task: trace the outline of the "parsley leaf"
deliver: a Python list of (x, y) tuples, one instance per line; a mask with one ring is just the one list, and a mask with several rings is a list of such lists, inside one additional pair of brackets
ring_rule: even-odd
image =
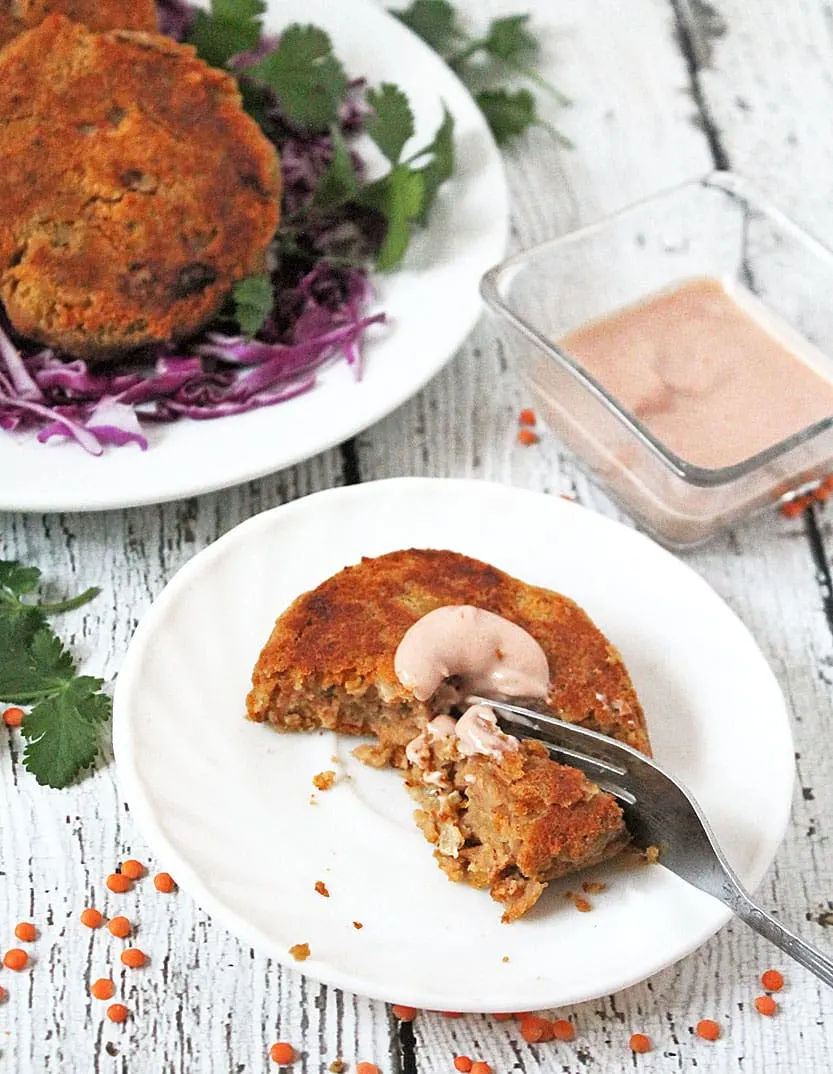
[(40, 571), (12, 561), (0, 561), (0, 700), (34, 706), (24, 718), (21, 732), (28, 742), (23, 757), (24, 765), (40, 783), (62, 788), (94, 762), (98, 749), (98, 726), (108, 718), (111, 706), (110, 698), (100, 692), (101, 680), (76, 674), (76, 667), (71, 655), (47, 623), (46, 616), (80, 606), (100, 592), (96, 587), (68, 600), (54, 603), (32, 603), (20, 599), (35, 590), (40, 578)]
[(482, 43), (483, 50), (491, 56), (508, 64), (520, 63), (535, 56), (539, 49), (539, 42), (526, 28), (530, 15), (522, 14), (493, 20), (488, 27), (487, 34)]
[(384, 213), (387, 220), (387, 229), (384, 241), (376, 256), (376, 267), (381, 271), (390, 271), (402, 260), (410, 239), (411, 223), (419, 219), (424, 197), (424, 181), (422, 175), (405, 165), (396, 165), (376, 186), (373, 196), (374, 206)]
[(37, 587), (41, 574), (40, 569), (33, 567), (25, 567), (15, 561), (0, 561), (0, 599), (14, 600), (18, 597), (31, 592)]
[(334, 54), (329, 35), (321, 29), (310, 25), (293, 24), (284, 31), (276, 48), (259, 64), (246, 68), (246, 74), (261, 80), (277, 94), (284, 112), (290, 120), (322, 132), (337, 122), (340, 107), (347, 100), (348, 80), (341, 64)]
[(530, 15), (521, 14), (492, 19), (482, 37), (473, 36), (459, 23), (455, 9), (447, 0), (415, 0), (406, 10), (391, 12), (440, 54), (473, 94), (497, 142), (502, 145), (536, 125), (547, 127), (565, 147), (571, 144), (555, 127), (540, 118), (534, 96), (527, 90), (513, 91), (501, 76), (502, 70), (531, 82), (548, 93), (561, 105), (570, 104), (569, 99), (537, 72), (532, 65), (540, 50), (539, 41), (529, 27)]
[(414, 133), (414, 119), (407, 97), (395, 84), (383, 83), (379, 90), (368, 90), (367, 101), (374, 112), (365, 120), (365, 128), (368, 134), (392, 165), (399, 163), (405, 145)]
[(234, 304), (234, 317), (243, 333), (251, 337), (260, 329), (273, 307), (274, 297), (271, 279), (268, 273), (264, 273), (247, 277), (237, 282), (232, 289), (232, 300)]
[(422, 175), (424, 188), (422, 205), (416, 222), (421, 226), (426, 226), (439, 188), (453, 173), (454, 167), (453, 118), (447, 108), (444, 108), (444, 118), (433, 142), (414, 159), (420, 159), (427, 154), (431, 154), (431, 159), (418, 171)]
[(477, 104), (483, 113), (498, 144), (503, 145), (515, 137), (521, 134), (538, 121), (538, 115), (535, 100), (531, 92), (525, 88), (514, 93), (504, 89), (482, 91), (476, 95)]
[(80, 676), (67, 681), (60, 689), (38, 703), (25, 717), (22, 730), (27, 742), (23, 757), (25, 768), (34, 774), (38, 783), (58, 788), (67, 786), (81, 771), (92, 766), (98, 753), (99, 743), (98, 738), (100, 725), (108, 719), (110, 714), (110, 699), (99, 691), (103, 680), (86, 676)]
[(395, 16), (443, 57), (451, 50), (464, 35), (457, 22), (457, 15), (452, 5), (445, 0), (415, 0), (406, 10), (392, 12)]
[(233, 57), (252, 49), (259, 43), (261, 32), (260, 19), (266, 9), (265, 0), (211, 0), (210, 12), (198, 9), (188, 42), (196, 47), (198, 55), (211, 66), (222, 67)]

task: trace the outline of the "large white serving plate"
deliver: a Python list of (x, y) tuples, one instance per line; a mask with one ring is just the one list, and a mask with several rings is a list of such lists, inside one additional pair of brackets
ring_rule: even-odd
[[(547, 1008), (606, 994), (641, 980), (697, 948), (727, 920), (729, 911), (659, 866), (612, 864), (592, 871), (609, 889), (592, 897), (594, 912), (580, 914), (563, 894), (577, 879), (552, 884), (530, 915), (510, 926), (500, 924), (500, 908), (486, 893), (448, 882), (411, 819), (412, 805), (398, 772), (367, 769), (350, 756), (356, 741), (326, 733), (282, 735), (243, 719), (252, 667), (275, 619), (297, 595), (359, 558), (407, 547), (446, 548), (480, 558), (531, 583), (557, 589), (578, 601), (623, 654), (645, 708), (656, 757), (695, 793), (734, 866), (753, 889), (776, 853), (787, 820), (793, 779), (793, 752), (786, 708), (775, 678), (746, 628), (695, 572), (641, 534), (559, 498), (482, 482), (399, 478), (319, 493), (247, 520), (194, 558), (172, 580), (139, 626), (117, 681), (114, 732), (120, 784), (139, 826), (177, 880), (202, 906), (251, 944), (322, 981), (380, 998), (432, 1009), (505, 1011)], [(350, 776), (311, 802), (313, 774), (334, 767)], [(305, 941), (311, 946), (310, 960), (295, 964), (287, 949)], [(329, 900), (313, 892), (317, 879), (329, 887)]]
[(102, 457), (90, 457), (73, 442), (55, 439), (42, 446), (30, 435), (0, 433), (0, 510), (34, 511), (99, 510), (166, 501), (219, 489), (268, 474), (323, 451), (375, 423), (413, 395), (448, 362), (475, 325), (481, 310), (478, 286), (481, 275), (504, 255), (508, 232), (508, 196), (501, 158), (483, 117), (463, 85), (435, 53), (393, 17), (368, 0), (270, 0), (265, 25), (274, 30), (297, 21), (325, 27), (349, 73), (400, 85), (411, 99), (417, 128), (413, 146), (425, 145), (440, 124), (444, 102), (455, 119), (456, 170), (440, 193), (427, 230), (416, 236), (400, 271), (372, 279), (378, 296), (374, 307), (388, 313), (389, 325), (369, 332), (363, 380), (358, 383), (344, 362), (324, 370), (314, 391), (274, 407), (211, 421), (183, 420), (171, 425), (146, 425), (150, 448), (144, 453), (135, 445), (107, 449)]

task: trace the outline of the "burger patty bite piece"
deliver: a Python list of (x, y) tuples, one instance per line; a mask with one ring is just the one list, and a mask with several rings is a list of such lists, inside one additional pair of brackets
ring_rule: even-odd
[(50, 14), (59, 13), (96, 31), (120, 29), (155, 31), (157, 27), (157, 17), (155, 0), (0, 0), (0, 48), (15, 37), (29, 29), (36, 27)]
[(267, 249), (278, 225), (281, 182), (276, 151), (243, 109), (235, 79), (197, 59), (194, 50), (160, 35), (126, 31), (95, 34), (59, 15), (50, 16), (36, 28), (16, 38), (0, 54), (0, 298), (17, 332), (70, 354), (89, 359), (110, 359), (141, 346), (188, 337), (216, 313), (235, 281), (264, 270)]

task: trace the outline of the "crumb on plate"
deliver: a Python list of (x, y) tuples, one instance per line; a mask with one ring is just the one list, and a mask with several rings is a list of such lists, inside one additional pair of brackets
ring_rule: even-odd
[(332, 770), (325, 770), (313, 776), (312, 782), (318, 790), (323, 791), (329, 790), (334, 785), (336, 778), (336, 772)]

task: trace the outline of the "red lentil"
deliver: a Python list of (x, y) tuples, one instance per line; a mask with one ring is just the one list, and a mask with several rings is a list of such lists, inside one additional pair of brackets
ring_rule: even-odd
[(2, 719), (6, 726), (10, 728), (17, 728), (21, 726), (25, 715), (23, 710), (18, 707), (14, 706), (5, 709)]
[(784, 979), (779, 970), (771, 969), (764, 972), (761, 977), (761, 982), (764, 988), (770, 991), (778, 991), (782, 989), (784, 985)]
[(633, 1033), (629, 1040), (629, 1046), (632, 1052), (639, 1054), (646, 1053), (651, 1050), (651, 1041), (646, 1035), (639, 1033)]
[(270, 1059), (274, 1062), (280, 1065), (288, 1065), (295, 1061), (295, 1051), (292, 1045), (286, 1042), (277, 1042), (270, 1047)]
[(154, 885), (157, 890), (163, 893), (170, 893), (174, 891), (176, 887), (174, 880), (167, 872), (160, 872), (154, 876)]
[(19, 972), (26, 968), (29, 958), (28, 954), (22, 949), (15, 948), (7, 951), (3, 958), (3, 965), (8, 969)]
[(120, 1003), (110, 1004), (106, 1011), (107, 1018), (115, 1023), (120, 1023), (126, 1020), (129, 1013), (127, 1007)]

